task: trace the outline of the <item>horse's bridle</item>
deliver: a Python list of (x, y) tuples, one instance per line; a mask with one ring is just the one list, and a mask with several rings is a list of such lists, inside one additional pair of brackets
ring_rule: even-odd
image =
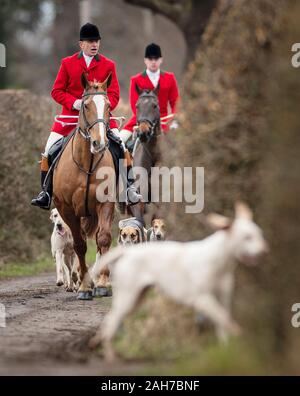
[[(90, 164), (88, 170), (84, 169), (74, 157), (74, 151), (73, 147), (74, 141), (74, 136), (73, 134), (72, 145), (72, 158), (74, 162), (81, 171), (86, 174), (87, 179), (86, 182), (87, 188), (86, 186), (85, 203), (85, 216), (90, 216), (88, 205), (88, 200), (90, 181), (90, 177), (96, 170), (101, 161), (104, 156), (105, 152), (108, 147), (108, 141), (104, 146), (99, 152), (101, 155), (97, 161), (93, 166), (94, 159), (94, 155), (92, 152), (90, 159)], [(109, 123), (102, 118), (101, 119), (97, 119), (90, 124), (88, 121), (85, 113), (84, 100), (82, 100), (81, 109), (85, 125), (83, 129), (78, 125), (76, 132), (79, 132), (85, 140), (90, 141), (91, 139), (90, 131), (95, 125), (99, 123), (104, 123), (105, 131), (107, 132), (109, 128)], [(88, 96), (101, 95), (107, 96), (107, 92), (97, 92), (93, 93), (84, 93), (81, 97), (84, 98)]]
[[(147, 138), (148, 143), (155, 135), (157, 136), (160, 134), (155, 134), (155, 130), (158, 125), (159, 121), (159, 120), (154, 121), (144, 118), (139, 120), (138, 119), (138, 124), (144, 123), (148, 123), (150, 127), (150, 133), (146, 133)], [(143, 133), (139, 130), (138, 129), (137, 136), (139, 139), (140, 137), (145, 135), (145, 133)]]
[[(83, 99), (81, 106), (82, 113), (84, 120), (85, 125), (83, 130), (78, 124), (75, 132), (79, 132), (84, 139), (88, 141), (91, 139), (90, 131), (95, 125), (99, 123), (104, 123), (105, 131), (107, 132), (109, 128), (109, 123), (102, 119), (97, 119), (90, 124), (86, 117), (84, 105), (84, 101)], [(108, 141), (104, 146), (99, 152), (101, 155), (95, 165), (93, 167), (93, 162), (94, 154), (91, 155), (91, 161), (90, 168), (88, 171), (83, 168), (74, 157), (74, 151), (73, 147), (74, 143), (74, 137), (73, 135), (72, 144), (72, 157), (74, 162), (81, 171), (85, 173), (88, 177), (94, 173), (103, 157), (106, 149), (108, 148)], [(101, 95), (107, 96), (107, 92), (97, 92), (93, 93), (85, 93), (81, 96), (84, 98), (88, 96)]]
[[(86, 140), (90, 140), (91, 138), (90, 131), (95, 125), (99, 123), (103, 123), (105, 128), (106, 133), (107, 132), (109, 125), (107, 121), (102, 118), (98, 119), (97, 119), (90, 124), (88, 121), (85, 113), (84, 100), (82, 100), (81, 109), (85, 125), (84, 124), (84, 129), (83, 129), (78, 125), (77, 129), (84, 138)], [(93, 93), (84, 93), (81, 98), (84, 98), (88, 96), (101, 95), (107, 96), (107, 92), (97, 92)], [(105, 146), (104, 149), (106, 148)]]
[[(159, 127), (160, 121), (160, 115), (155, 121), (149, 120), (151, 119), (145, 118), (137, 119), (138, 124), (144, 123), (148, 123), (150, 127), (150, 133), (148, 133), (146, 134), (148, 143), (153, 137), (153, 136), (157, 136), (161, 133), (160, 132), (155, 134), (155, 130), (158, 125)], [(153, 98), (153, 95), (152, 95), (148, 93), (145, 93), (141, 95), (140, 98), (146, 98), (148, 97)], [(145, 133), (140, 132), (138, 129), (137, 136), (141, 141), (141, 136), (143, 135), (144, 137)]]

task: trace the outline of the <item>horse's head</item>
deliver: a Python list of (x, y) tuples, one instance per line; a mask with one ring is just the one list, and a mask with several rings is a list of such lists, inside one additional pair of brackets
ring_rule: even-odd
[(80, 131), (85, 138), (90, 141), (90, 147), (91, 153), (95, 154), (101, 152), (106, 147), (107, 141), (107, 137), (106, 132), (109, 126), (109, 117), (110, 103), (107, 94), (107, 88), (109, 87), (111, 80), (111, 75), (103, 82), (96, 81), (92, 82), (88, 81), (85, 74), (83, 72), (81, 80), (84, 89), (82, 105), (79, 116), (79, 125)]
[(150, 140), (153, 135), (154, 135), (156, 127), (160, 125), (160, 111), (158, 98), (159, 84), (155, 90), (143, 90), (136, 84), (136, 89), (139, 95), (138, 100), (136, 104), (136, 109), (137, 123), (139, 131), (139, 138), (143, 141)]

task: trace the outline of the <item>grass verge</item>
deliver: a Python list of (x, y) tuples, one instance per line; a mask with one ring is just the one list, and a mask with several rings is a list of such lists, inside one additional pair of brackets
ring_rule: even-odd
[[(34, 276), (42, 273), (49, 272), (53, 272), (55, 269), (55, 264), (53, 259), (50, 254), (48, 255), (44, 255), (39, 258), (35, 261), (30, 263), (17, 263), (19, 262), (8, 263), (0, 267), (0, 280), (18, 277)], [(88, 249), (87, 253), (86, 258), (88, 265), (92, 265), (94, 263), (96, 254), (96, 246), (94, 241), (88, 241)]]

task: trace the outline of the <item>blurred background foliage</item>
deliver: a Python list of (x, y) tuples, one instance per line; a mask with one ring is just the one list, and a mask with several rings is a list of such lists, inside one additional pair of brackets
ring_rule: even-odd
[[(157, 362), (157, 373), (257, 374), (282, 373), (299, 374), (300, 331), (291, 326), (291, 306), (300, 298), (299, 260), (300, 256), (299, 231), (300, 216), (299, 197), (300, 118), (298, 109), (300, 101), (299, 70), (291, 66), (291, 46), (300, 36), (299, 22), (300, 4), (291, 0), (217, 0), (159, 0), (21, 1), (0, 0), (0, 41), (6, 44), (8, 53), (7, 68), (0, 70), (1, 137), (0, 174), (1, 191), (0, 208), (0, 259), (2, 263), (18, 258), (30, 260), (44, 250), (49, 238), (50, 225), (46, 215), (28, 205), (30, 198), (38, 189), (38, 167), (36, 161), (48, 135), (55, 107), (48, 96), (61, 58), (77, 50), (78, 25), (88, 16), (101, 27), (103, 53), (117, 62), (122, 92), (121, 114), (128, 112), (129, 77), (143, 69), (143, 51), (147, 42), (156, 41), (163, 47), (166, 69), (176, 72), (182, 93), (180, 116), (181, 127), (166, 140), (163, 161), (168, 166), (201, 166), (205, 168), (205, 214), (211, 210), (232, 216), (234, 200), (242, 199), (249, 203), (271, 246), (271, 254), (260, 268), (239, 267), (233, 313), (245, 331), (240, 341), (233, 341), (227, 349), (196, 333), (194, 314), (170, 303), (154, 293), (149, 295), (145, 305), (126, 326), (117, 343), (119, 349), (126, 357), (149, 356)], [(185, 214), (184, 204), (173, 203), (164, 208), (171, 239), (189, 240), (203, 237), (212, 231), (204, 228), (199, 216)], [(27, 88), (28, 92), (15, 89)], [(166, 361), (161, 361), (162, 353)]]

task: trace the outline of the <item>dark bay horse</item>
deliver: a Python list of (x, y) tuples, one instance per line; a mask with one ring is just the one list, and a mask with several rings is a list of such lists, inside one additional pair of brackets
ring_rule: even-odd
[[(138, 138), (133, 153), (133, 167), (141, 167), (146, 170), (147, 174), (148, 192), (149, 190), (148, 200), (150, 203), (151, 193), (150, 179), (151, 175), (151, 167), (155, 167), (160, 159), (161, 147), (161, 132), (160, 111), (158, 98), (159, 84), (155, 90), (143, 90), (136, 84), (136, 89), (139, 95), (136, 105), (137, 126), (136, 131)], [(145, 203), (139, 203), (129, 208), (135, 217), (143, 217), (145, 210)]]
[[(85, 255), (87, 250), (86, 237), (95, 237), (97, 246), (97, 260), (109, 250), (112, 240), (111, 229), (114, 213), (115, 203), (98, 196), (99, 187), (103, 180), (97, 179), (96, 174), (99, 169), (105, 167), (110, 168), (114, 171), (113, 157), (108, 149), (108, 139), (106, 134), (109, 123), (109, 101), (107, 97), (107, 90), (111, 79), (110, 75), (104, 82), (89, 82), (83, 73), (82, 82), (84, 89), (82, 105), (79, 115), (78, 126), (75, 133), (68, 143), (62, 154), (54, 173), (53, 183), (54, 187), (53, 192), (54, 202), (60, 214), (71, 230), (74, 241), (74, 248), (79, 260), (79, 268), (80, 286), (78, 292), (78, 299), (88, 300), (92, 298), (92, 280), (85, 262)], [(97, 287), (107, 289), (109, 280), (109, 269), (104, 266), (95, 285)]]

